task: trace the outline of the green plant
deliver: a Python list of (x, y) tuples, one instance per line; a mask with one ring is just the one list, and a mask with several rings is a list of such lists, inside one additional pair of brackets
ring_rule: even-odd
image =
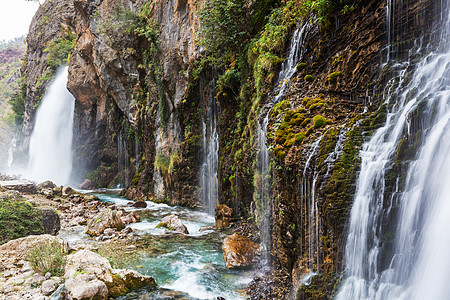
[(162, 173), (166, 173), (169, 169), (170, 165), (170, 158), (161, 151), (158, 151), (156, 155), (154, 164), (156, 169)]
[(66, 246), (58, 241), (54, 240), (52, 241), (48, 241), (42, 244), (38, 245), (28, 251), (28, 259), (30, 262), (33, 269), (38, 273), (44, 275), (49, 272), (54, 276), (62, 276), (64, 272), (64, 267), (66, 259), (67, 251)]

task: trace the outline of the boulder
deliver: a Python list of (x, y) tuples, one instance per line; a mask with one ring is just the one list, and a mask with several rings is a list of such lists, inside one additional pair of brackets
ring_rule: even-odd
[(90, 201), (96, 201), (100, 199), (95, 195), (87, 195), (83, 198), (85, 198), (85, 200)]
[(164, 227), (175, 232), (186, 234), (190, 234), (186, 226), (184, 225), (179, 217), (175, 215), (170, 215), (165, 217), (161, 220), (161, 222), (155, 227)]
[(69, 299), (78, 300), (103, 300), (108, 298), (108, 289), (105, 283), (97, 279), (95, 275), (89, 274), (79, 274), (73, 278), (69, 278), (65, 283), (67, 294)]
[[(152, 277), (142, 275), (135, 271), (128, 270), (114, 269), (113, 270), (108, 260), (96, 253), (84, 249), (68, 256), (66, 266), (64, 277), (67, 279), (66, 286), (70, 295), (72, 289), (76, 288), (75, 283), (82, 284), (84, 283), (79, 281), (86, 281), (90, 282), (98, 280), (105, 284), (108, 296), (115, 297), (126, 294), (129, 289), (139, 288), (143, 286), (149, 286), (156, 287), (156, 284)], [(86, 275), (76, 281), (71, 285), (67, 284), (67, 282), (82, 275)]]
[(216, 228), (219, 229), (224, 229), (228, 228), (231, 221), (232, 213), (232, 209), (226, 205), (224, 204), (220, 204), (215, 207), (215, 216)]
[(225, 238), (222, 246), (224, 259), (226, 268), (244, 267), (251, 265), (252, 262), (258, 248), (257, 244), (254, 243), (247, 238), (236, 233)]
[(37, 185), (37, 188), (42, 189), (54, 189), (56, 186), (52, 181), (48, 180), (43, 182), (42, 182)]
[(65, 284), (61, 284), (57, 289), (49, 298), (49, 300), (66, 300), (67, 298), (67, 290)]
[(22, 193), (35, 194), (37, 190), (36, 187), (35, 183), (27, 180), (16, 180), (12, 181), (4, 181), (0, 182), (0, 186), (1, 186), (7, 190), (12, 190), (17, 191)]
[(96, 188), (96, 184), (92, 181), (88, 179), (84, 179), (78, 187), (79, 189), (86, 190), (91, 190)]
[(116, 211), (109, 209), (105, 209), (98, 214), (87, 222), (87, 228), (85, 232), (86, 233), (92, 236), (99, 236), (103, 233), (106, 228), (114, 228), (119, 231), (123, 229), (125, 226), (124, 222), (117, 216)]
[(128, 224), (140, 222), (140, 217), (137, 213), (133, 211), (127, 215), (122, 216), (121, 219), (124, 223), (124, 224), (128, 225)]
[(12, 240), (5, 244), (0, 246), (0, 253), (7, 253), (8, 257), (12, 259), (18, 259), (16, 260), (24, 259), (28, 259), (28, 254), (29, 250), (37, 246), (42, 245), (47, 243), (58, 242), (63, 245), (64, 245), (64, 249), (68, 249), (67, 242), (62, 239), (58, 237), (47, 234), (42, 235), (33, 235), (18, 239)]
[(39, 211), (41, 215), (45, 234), (57, 235), (61, 227), (60, 224), (60, 216), (51, 208), (37, 208)]
[(47, 296), (51, 294), (57, 289), (59, 282), (53, 279), (49, 279), (42, 282), (41, 290), (43, 294)]
[(132, 206), (138, 208), (145, 208), (147, 207), (147, 203), (145, 201), (139, 200), (134, 202), (133, 202)]
[(67, 186), (65, 187), (63, 187), (62, 191), (63, 195), (67, 195), (65, 196), (71, 195), (75, 193), (76, 193), (71, 187)]

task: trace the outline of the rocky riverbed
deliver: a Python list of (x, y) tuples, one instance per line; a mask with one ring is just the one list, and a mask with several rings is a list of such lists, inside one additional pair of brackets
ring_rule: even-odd
[[(58, 187), (49, 182), (36, 185), (25, 182), (10, 182), (0, 189), (1, 198), (15, 197), (21, 198), (37, 209), (53, 213), (51, 221), (44, 225), (45, 231), (56, 235), (35, 235), (13, 240), (0, 246), (0, 299), (94, 299), (106, 299), (113, 296), (122, 299), (213, 299), (241, 299), (245, 297), (244, 289), (257, 272), (250, 267), (257, 251), (257, 245), (244, 237), (233, 233), (243, 229), (235, 224), (229, 226), (231, 213), (222, 207), (217, 210), (218, 224), (225, 230), (217, 230), (212, 216), (180, 207), (172, 207), (147, 201), (138, 205), (118, 196), (116, 191), (110, 192), (80, 193), (68, 187)], [(63, 245), (65, 267), (56, 277), (49, 272), (43, 274), (36, 271), (30, 261), (30, 249), (52, 243)], [(232, 253), (246, 248), (243, 243), (248, 241), (252, 254)], [(233, 236), (239, 245), (233, 247)], [(222, 243), (227, 237), (228, 245)], [(239, 257), (246, 258), (239, 262)]]

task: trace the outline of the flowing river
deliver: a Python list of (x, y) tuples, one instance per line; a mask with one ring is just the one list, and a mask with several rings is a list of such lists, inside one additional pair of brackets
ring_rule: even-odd
[[(221, 246), (223, 239), (227, 234), (211, 230), (200, 231), (201, 227), (214, 225), (214, 218), (208, 214), (181, 207), (173, 207), (148, 201), (146, 209), (138, 209), (128, 206), (128, 200), (119, 196), (114, 192), (109, 191), (95, 194), (103, 201), (113, 203), (119, 208), (123, 207), (126, 211), (136, 210), (141, 218), (141, 222), (126, 225), (134, 230), (126, 241), (115, 241), (99, 242), (83, 233), (84, 226), (74, 227), (62, 230), (59, 235), (73, 247), (77, 247), (77, 244), (87, 244), (109, 258), (114, 268), (121, 268), (134, 269), (142, 274), (152, 276), (158, 284), (157, 290), (140, 289), (118, 298), (122, 300), (141, 299), (216, 299), (220, 297), (227, 299), (245, 299), (242, 291), (251, 280), (254, 274), (252, 270), (231, 270), (225, 268)], [(156, 228), (161, 218), (171, 214), (177, 214), (189, 230), (189, 235), (169, 233), (165, 228)]]

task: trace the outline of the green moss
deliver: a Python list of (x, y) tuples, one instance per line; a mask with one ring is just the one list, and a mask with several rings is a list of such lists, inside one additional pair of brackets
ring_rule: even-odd
[(299, 71), (300, 71), (304, 69), (307, 65), (307, 63), (299, 63), (298, 65), (297, 63), (296, 70)]
[(311, 126), (311, 128), (310, 126), (306, 132), (306, 136), (309, 136), (314, 130), (314, 126)]
[(37, 210), (30, 205), (30, 204), (19, 198), (14, 198), (10, 197), (5, 199), (0, 199), (0, 245), (10, 240), (31, 235), (36, 235), (43, 234), (44, 232), (41, 216)]
[(296, 134), (294, 140), (295, 138), (295, 144), (299, 145), (303, 141), (306, 136), (305, 133), (301, 132)]
[(322, 107), (326, 105), (322, 102), (320, 102), (318, 103), (312, 104), (309, 108), (310, 111), (314, 110), (316, 108)]
[(322, 116), (318, 115), (317, 115), (313, 117), (313, 125), (316, 129), (325, 127), (325, 126), (327, 122), (326, 118)]
[(285, 112), (285, 110), (289, 108), (291, 105), (290, 101), (288, 100), (283, 100), (276, 104), (275, 104), (270, 113), (269, 117), (272, 118), (276, 118), (280, 115)]
[(160, 151), (158, 151), (158, 152), (156, 155), (154, 164), (156, 169), (162, 173), (166, 173), (169, 169), (170, 165), (170, 158), (166, 155)]
[(310, 118), (306, 118), (301, 124), (300, 126), (302, 127), (306, 127), (309, 123), (310, 124), (312, 119)]
[(338, 71), (334, 72), (328, 75), (327, 80), (328, 83), (335, 83), (341, 78), (342, 74), (342, 72), (341, 71)]
[(314, 80), (313, 76), (308, 74), (308, 75), (305, 76), (304, 79), (306, 82), (312, 82)]
[(281, 161), (283, 161), (285, 158), (287, 154), (286, 153), (283, 148), (284, 147), (279, 146), (274, 148), (274, 153), (276, 157), (277, 158)]

